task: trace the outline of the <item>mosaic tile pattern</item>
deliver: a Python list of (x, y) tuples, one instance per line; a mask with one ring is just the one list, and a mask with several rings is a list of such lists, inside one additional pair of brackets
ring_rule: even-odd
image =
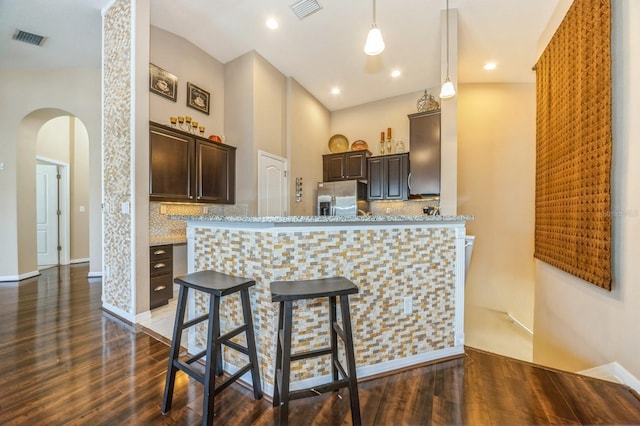
[[(276, 280), (298, 280), (341, 275), (353, 281), (360, 289), (359, 294), (350, 296), (350, 303), (357, 365), (370, 365), (454, 346), (455, 288), (455, 229), (450, 227), (411, 228), (399, 226), (391, 229), (341, 229), (255, 232), (243, 230), (196, 227), (194, 231), (195, 270), (211, 269), (255, 279), (258, 284), (250, 290), (261, 372), (265, 381), (272, 384), (275, 354), (275, 332), (277, 324), (278, 305), (271, 302), (269, 284)], [(328, 346), (328, 302), (323, 299), (298, 302), (294, 307), (294, 352)], [(300, 361), (292, 367), (292, 381), (330, 374), (327, 357)], [(242, 323), (239, 301), (229, 296), (222, 304), (226, 325)], [(202, 313), (208, 310), (208, 298), (200, 293), (196, 298), (196, 306)], [(403, 315), (403, 297), (413, 296), (413, 314)], [(227, 351), (225, 360), (241, 367), (245, 362), (232, 351)], [(202, 330), (199, 345), (204, 346)]]
[(424, 215), (423, 208), (426, 207), (439, 207), (439, 200), (421, 201), (423, 200), (414, 200), (412, 201), (373, 201), (369, 202), (369, 210), (374, 215), (389, 215), (399, 216)]
[(149, 236), (151, 240), (157, 239), (166, 240), (171, 240), (175, 238), (183, 238), (186, 242), (186, 221), (170, 219), (169, 216), (191, 216), (212, 215), (235, 216), (246, 216), (247, 206), (239, 204), (235, 205), (222, 205), (179, 203), (165, 203), (151, 202), (149, 205)]
[(125, 312), (136, 313), (132, 298), (131, 277), (131, 260), (132, 256), (131, 235), (131, 216), (122, 214), (121, 209), (122, 203), (132, 201), (131, 152), (132, 147), (131, 102), (132, 91), (131, 86), (131, 26), (132, 18), (131, 1), (117, 0), (103, 14), (104, 27), (103, 40), (104, 59), (103, 64), (104, 85), (103, 114), (103, 190), (104, 198), (103, 221), (103, 244), (105, 273), (103, 277), (103, 301)]

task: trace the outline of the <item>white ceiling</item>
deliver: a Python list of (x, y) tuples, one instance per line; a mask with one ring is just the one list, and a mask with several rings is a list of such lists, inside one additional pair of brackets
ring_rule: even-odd
[[(269, 61), (285, 75), (293, 77), (329, 109), (334, 110), (425, 89), (436, 90), (440, 83), (440, 12), (447, 7), (445, 0), (377, 0), (377, 23), (384, 37), (386, 50), (377, 57), (367, 57), (362, 50), (372, 19), (372, 0), (317, 0), (323, 9), (302, 20), (298, 20), (289, 7), (298, 0), (151, 0), (151, 24), (179, 35), (192, 42), (224, 64), (253, 49)], [(101, 9), (112, 0), (0, 0), (0, 69), (100, 67)], [(450, 8), (457, 9), (459, 22), (458, 83), (499, 82), (533, 82), (535, 75), (530, 69), (535, 62), (537, 41), (559, 0), (450, 0)], [(37, 48), (11, 39), (16, 28), (48, 37), (43, 46)], [(281, 25), (274, 32), (264, 25), (268, 17), (275, 17)], [(496, 61), (498, 68), (491, 73), (481, 68), (486, 61)], [(399, 69), (403, 75), (395, 79), (389, 77), (392, 69)], [(335, 85), (343, 90), (338, 96), (329, 93)]]

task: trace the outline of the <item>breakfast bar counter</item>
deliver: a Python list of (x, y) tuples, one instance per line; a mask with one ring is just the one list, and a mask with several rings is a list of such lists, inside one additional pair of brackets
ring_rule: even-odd
[[(265, 392), (272, 395), (275, 357), (278, 303), (271, 303), (270, 282), (282, 280), (301, 280), (343, 275), (358, 286), (360, 292), (350, 297), (352, 324), (358, 377), (361, 378), (464, 353), (464, 294), (465, 222), (473, 218), (465, 216), (251, 217), (205, 216), (175, 216), (171, 218), (187, 221), (187, 259), (189, 272), (210, 269), (229, 274), (252, 278), (257, 282), (251, 289), (251, 300), (260, 368)], [(312, 300), (294, 304), (293, 352), (298, 352), (327, 346), (329, 337), (326, 301)], [(291, 368), (292, 389), (317, 385), (328, 380), (331, 375), (327, 358), (299, 360)], [(223, 332), (242, 322), (239, 298), (229, 297), (223, 299), (225, 317), (221, 320)], [(225, 349), (224, 368), (232, 373), (245, 363), (244, 355)], [(199, 315), (208, 309), (207, 296), (197, 292), (189, 302), (190, 315)], [(205, 331), (197, 329), (189, 335), (189, 352), (205, 347)]]

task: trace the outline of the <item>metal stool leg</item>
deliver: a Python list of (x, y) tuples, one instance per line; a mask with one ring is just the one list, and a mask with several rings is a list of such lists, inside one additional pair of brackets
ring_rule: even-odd
[(168, 367), (165, 382), (165, 387), (161, 411), (164, 415), (171, 409), (174, 386), (177, 369), (174, 363), (179, 357), (184, 320), (186, 309), (186, 304), (188, 297), (188, 289), (183, 286), (180, 286), (177, 306), (177, 310), (174, 323), (173, 336), (169, 354)]
[(256, 344), (253, 325), (249, 293), (248, 289), (243, 289), (241, 292), (241, 296), (244, 321), (247, 326), (246, 337), (248, 354), (251, 365), (251, 371), (254, 396), (255, 399), (260, 399), (263, 395), (259, 370), (259, 363), (257, 355)]
[(338, 360), (338, 354), (337, 333), (333, 325), (337, 323), (337, 311), (336, 296), (330, 296), (329, 299), (329, 306), (330, 322), (329, 320), (330, 336), (331, 359), (331, 363), (332, 375), (333, 381), (337, 381), (339, 377), (338, 374), (338, 369), (336, 363)]
[(216, 336), (216, 326), (219, 334), (219, 308), (220, 298), (210, 294), (209, 313), (208, 321), (206, 358), (204, 378), (203, 413), (202, 425), (212, 425), (214, 416), (215, 378), (217, 358), (220, 345)]
[(341, 311), (344, 333), (346, 337), (345, 346), (346, 356), (348, 368), (349, 380), (349, 389), (352, 417), (352, 422), (354, 426), (361, 425), (361, 420), (359, 400), (356, 371), (355, 358), (353, 345), (352, 332), (348, 296), (340, 296)]
[(280, 400), (279, 423), (282, 426), (286, 426), (288, 423), (288, 410), (290, 395), (290, 376), (291, 354), (292, 321), (293, 305), (293, 301), (286, 301), (284, 304), (284, 319), (283, 340), (281, 378)]
[(279, 302), (279, 310), (278, 323), (276, 335), (276, 360), (275, 364), (274, 385), (273, 406), (275, 407), (279, 406), (281, 401), (280, 392), (281, 380), (279, 379), (279, 375), (282, 370), (282, 344), (281, 335), (283, 334), (284, 326), (284, 302)]

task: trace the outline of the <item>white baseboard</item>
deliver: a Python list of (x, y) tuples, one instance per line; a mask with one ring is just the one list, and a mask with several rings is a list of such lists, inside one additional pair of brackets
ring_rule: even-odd
[(132, 323), (135, 323), (135, 316), (128, 312), (122, 310), (107, 303), (103, 302), (102, 304), (102, 308), (107, 311), (110, 312), (115, 315)]
[(102, 275), (102, 271), (90, 271), (88, 274), (88, 278), (101, 278), (103, 274)]
[(82, 258), (78, 259), (71, 259), (69, 263), (71, 264), (86, 263), (90, 261), (90, 259), (88, 258)]
[[(374, 365), (358, 367), (356, 369), (356, 374), (359, 379), (384, 373), (387, 373), (404, 368), (453, 356), (464, 354), (464, 346), (456, 346), (451, 348), (429, 352), (408, 357), (379, 363)], [(320, 385), (331, 381), (331, 376), (327, 375), (293, 382), (290, 383), (290, 390), (295, 390), (307, 388)], [(223, 369), (233, 375), (240, 369), (236, 366), (225, 361), (223, 363)], [(273, 396), (273, 385), (262, 382), (263, 393), (271, 397)], [(251, 373), (247, 372), (239, 379), (249, 385), (252, 383), (251, 377)]]
[(37, 270), (18, 275), (6, 276), (0, 276), (0, 282), (4, 282), (19, 281), (29, 278), (31, 278), (40, 275), (40, 272)]
[(578, 372), (580, 374), (601, 379), (620, 383), (628, 386), (640, 394), (640, 380), (637, 378), (617, 362), (612, 362), (610, 363), (599, 366)]

